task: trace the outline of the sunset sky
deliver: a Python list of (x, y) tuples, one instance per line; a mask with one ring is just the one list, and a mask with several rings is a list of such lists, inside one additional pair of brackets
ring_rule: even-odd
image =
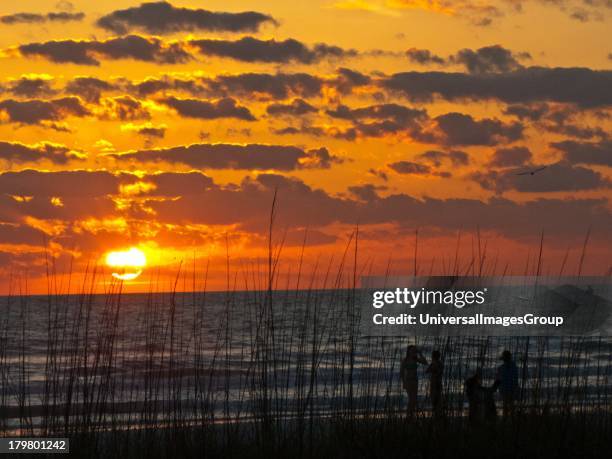
[(545, 268), (556, 273), (568, 253), (567, 264), (576, 267), (589, 227), (590, 237), (584, 271), (601, 275), (612, 268), (612, 40), (612, 2), (608, 0), (438, 0), (182, 1), (163, 2), (26, 0), (0, 3), (0, 249), (1, 291), (7, 293), (14, 277), (28, 278), (28, 292), (45, 293), (47, 264), (52, 259), (60, 272), (83, 273), (87, 265), (102, 263), (107, 252), (138, 247), (148, 256), (145, 273), (127, 286), (133, 291), (146, 290), (154, 272), (170, 280), (181, 261), (201, 267), (210, 259), (210, 286), (224, 289), (226, 252), (237, 264), (265, 257), (270, 205), (276, 189), (278, 195), (275, 237), (289, 266), (298, 258), (306, 229), (306, 263), (310, 266), (335, 254), (341, 256), (353, 230), (359, 224), (360, 257), (375, 272), (384, 272), (390, 258), (398, 271), (411, 272), (415, 229), (419, 227), (419, 262), (423, 270), (442, 271), (454, 254), (458, 236), (463, 264), (469, 262), (477, 227), (490, 255), (514, 273), (523, 273), (528, 258), (535, 259), (543, 233)]

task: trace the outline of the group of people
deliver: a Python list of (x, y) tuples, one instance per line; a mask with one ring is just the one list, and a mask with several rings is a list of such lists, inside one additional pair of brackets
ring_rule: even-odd
[[(503, 404), (503, 413), (505, 417), (511, 415), (513, 411), (518, 388), (518, 369), (509, 350), (505, 350), (501, 355), (502, 364), (498, 367), (496, 377), (492, 386), (488, 387), (482, 385), (482, 373), (480, 369), (465, 381), (465, 390), (469, 404), (469, 419), (474, 422), (491, 419), (497, 416), (494, 394), (499, 389)], [(429, 377), (429, 389), (433, 416), (439, 416), (443, 411), (442, 388), (444, 368), (439, 350), (433, 350), (430, 364), (416, 346), (410, 345), (407, 349), (406, 355), (402, 360), (400, 370), (401, 381), (408, 397), (408, 417), (415, 415), (417, 405), (418, 383), (418, 374), (417, 369), (419, 364), (427, 365), (426, 373)]]

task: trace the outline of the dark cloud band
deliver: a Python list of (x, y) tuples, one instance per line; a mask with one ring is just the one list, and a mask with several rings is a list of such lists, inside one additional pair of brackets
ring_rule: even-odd
[(137, 30), (155, 34), (167, 34), (181, 32), (207, 31), (214, 32), (255, 32), (265, 23), (277, 24), (271, 16), (257, 12), (252, 11), (236, 13), (214, 12), (202, 9), (195, 9), (176, 7), (167, 2), (161, 2), (148, 2), (135, 7), (114, 11), (100, 18), (97, 22), (97, 26), (117, 34), (123, 34)]
[(57, 22), (61, 23), (66, 22), (75, 22), (83, 20), (85, 18), (85, 14), (81, 12), (71, 13), (73, 12), (51, 12), (46, 14), (34, 13), (19, 13), (8, 15), (0, 16), (0, 23), (7, 25), (24, 24), (37, 24), (49, 22)]
[(179, 164), (198, 169), (232, 169), (289, 171), (302, 168), (329, 168), (332, 164), (341, 162), (341, 159), (331, 154), (324, 148), (307, 151), (294, 146), (253, 144), (242, 145), (226, 144), (195, 144), (186, 146), (136, 151), (108, 155), (120, 161), (135, 161), (147, 163), (153, 163), (164, 162), (174, 164)]
[(63, 40), (21, 45), (17, 48), (22, 55), (28, 57), (40, 57), (56, 63), (68, 63), (97, 66), (101, 64), (100, 59), (116, 60), (121, 59), (129, 59), (160, 64), (174, 64), (186, 62), (193, 58), (189, 52), (185, 50), (183, 45), (177, 42), (166, 43), (157, 38), (147, 38), (136, 35), (129, 35), (124, 37), (112, 38), (104, 41), (96, 40)]
[(410, 100), (421, 101), (431, 101), (436, 97), (451, 101), (496, 99), (510, 104), (527, 102), (550, 101), (576, 104), (587, 107), (612, 106), (612, 71), (581, 68), (556, 68), (530, 67), (505, 73), (481, 74), (450, 73), (444, 72), (411, 72), (399, 73), (380, 79), (380, 85), (385, 89), (402, 94)]

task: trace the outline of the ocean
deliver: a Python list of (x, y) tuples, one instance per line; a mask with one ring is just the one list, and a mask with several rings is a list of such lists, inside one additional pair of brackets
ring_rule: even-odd
[[(407, 407), (399, 376), (400, 363), (408, 344), (417, 344), (427, 359), (434, 348), (441, 351), (444, 364), (444, 398), (446, 411), (460, 417), (465, 410), (464, 380), (480, 368), (485, 386), (493, 383), (502, 350), (512, 351), (520, 372), (520, 404), (527, 409), (611, 409), (612, 340), (606, 337), (428, 336), (394, 337), (363, 336), (359, 331), (359, 310), (365, 292), (358, 290), (327, 290), (323, 291), (219, 292), (0, 297), (0, 428), (9, 431), (68, 431), (84, 425), (97, 429), (138, 427), (171, 423), (222, 423), (266, 418), (283, 419), (314, 417), (401, 415)], [(427, 367), (419, 367), (419, 408), (424, 416), (429, 410)]]

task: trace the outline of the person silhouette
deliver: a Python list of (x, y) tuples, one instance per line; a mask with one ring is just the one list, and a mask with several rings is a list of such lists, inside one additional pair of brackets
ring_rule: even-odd
[(431, 363), (426, 370), (426, 373), (429, 374), (430, 382), (430, 396), (432, 407), (432, 414), (436, 416), (440, 415), (442, 411), (442, 388), (443, 366), (440, 351), (434, 350), (432, 353), (432, 359)]
[(402, 360), (400, 368), (400, 375), (404, 390), (406, 390), (408, 398), (407, 413), (408, 417), (414, 416), (417, 407), (418, 379), (417, 368), (419, 363), (427, 365), (427, 361), (415, 345), (409, 345), (407, 348), (406, 355)]
[(481, 369), (477, 369), (473, 376), (472, 376), (465, 381), (465, 389), (468, 400), (469, 408), (468, 415), (469, 423), (476, 424), (484, 420), (490, 421), (496, 418), (497, 412), (494, 397), (493, 395), (499, 386), (498, 380), (490, 387), (486, 387), (482, 385), (482, 373)]
[(496, 377), (496, 381), (499, 385), (503, 404), (503, 415), (506, 417), (512, 414), (514, 410), (514, 405), (518, 389), (518, 369), (514, 361), (513, 361), (511, 352), (505, 349), (502, 353), (500, 359), (504, 362), (498, 368)]

